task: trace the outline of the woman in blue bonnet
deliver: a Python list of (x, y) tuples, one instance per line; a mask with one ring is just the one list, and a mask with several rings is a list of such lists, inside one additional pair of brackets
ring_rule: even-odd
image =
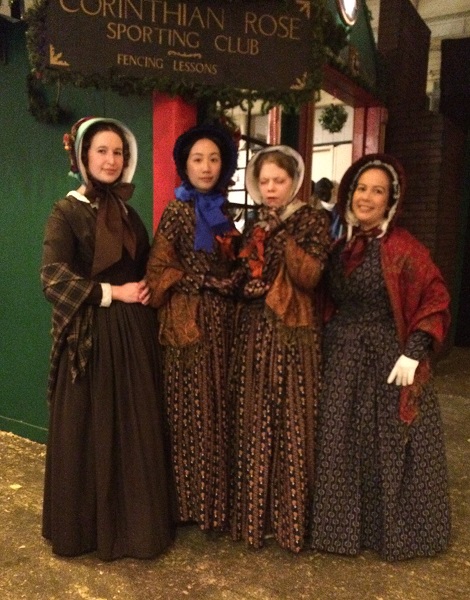
[(166, 207), (155, 235), (147, 268), (147, 278), (151, 291), (151, 305), (159, 309), (159, 339), (164, 349), (164, 385), (171, 442), (172, 461), (177, 492), (179, 522), (196, 522), (203, 531), (227, 529), (228, 475), (228, 439), (226, 393), (226, 376), (234, 313), (232, 272), (235, 254), (233, 246), (237, 233), (226, 210), (226, 191), (237, 164), (237, 147), (228, 130), (214, 124), (203, 124), (189, 129), (176, 140), (173, 156), (182, 183), (175, 191), (175, 197)]
[(144, 278), (150, 243), (143, 221), (128, 202), (134, 191), (132, 181), (137, 161), (137, 145), (134, 135), (122, 122), (107, 118), (83, 118), (63, 138), (71, 163), (71, 174), (78, 177), (80, 185), (54, 204), (45, 232), (41, 276), (45, 296), (53, 304), (52, 329), (53, 340), (48, 390), (50, 410), (49, 435), (47, 444), (42, 534), (51, 542), (53, 552), (64, 557), (95, 551), (101, 560), (110, 560), (124, 557), (153, 558), (167, 548), (173, 538), (170, 492), (171, 473), (165, 453), (164, 416), (159, 373), (160, 353), (153, 331), (156, 326), (156, 311), (149, 307), (149, 290)]

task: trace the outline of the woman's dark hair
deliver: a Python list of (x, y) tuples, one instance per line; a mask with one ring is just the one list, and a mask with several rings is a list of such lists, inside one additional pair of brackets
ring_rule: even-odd
[(262, 153), (256, 161), (254, 165), (253, 172), (254, 177), (258, 180), (260, 175), (261, 167), (266, 163), (273, 163), (287, 172), (290, 177), (294, 180), (297, 174), (298, 165), (295, 158), (278, 150), (273, 150), (273, 151)]
[(196, 143), (202, 139), (207, 139), (211, 141), (216, 145), (219, 150), (221, 157), (222, 162), (223, 160), (222, 145), (219, 139), (209, 134), (203, 137), (193, 140), (189, 142), (181, 148), (181, 159), (186, 166), (186, 164), (188, 159), (192, 148)]
[(195, 126), (182, 133), (177, 139), (173, 151), (173, 156), (177, 171), (182, 181), (188, 181), (187, 174), (187, 162), (191, 149), (196, 142), (202, 139), (207, 139), (213, 142), (219, 150), (221, 157), (221, 169), (219, 179), (214, 188), (223, 189), (229, 185), (231, 178), (237, 167), (237, 161), (238, 153), (237, 146), (230, 132), (224, 127), (209, 123)]
[(329, 178), (323, 177), (317, 182), (313, 185), (313, 189), (312, 191), (315, 195), (318, 198), (322, 201), (327, 202), (331, 201), (332, 191), (334, 187), (333, 183)]
[(81, 160), (86, 170), (88, 170), (88, 153), (93, 139), (96, 134), (103, 131), (111, 131), (117, 134), (120, 138), (123, 144), (123, 170), (128, 166), (130, 158), (130, 148), (129, 143), (122, 129), (117, 124), (100, 121), (95, 123), (88, 128), (84, 134), (82, 143), (81, 154)]

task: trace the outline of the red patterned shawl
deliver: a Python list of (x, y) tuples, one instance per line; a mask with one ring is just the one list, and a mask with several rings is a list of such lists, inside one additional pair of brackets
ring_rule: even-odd
[[(420, 330), (427, 332), (433, 339), (433, 347), (436, 352), (442, 344), (448, 331), (450, 323), (450, 297), (441, 273), (430, 257), (429, 251), (405, 229), (395, 228), (381, 242), (381, 258), (384, 277), (391, 303), (402, 352), (408, 338), (413, 331)], [(420, 361), (413, 385), (402, 387), (400, 395), (400, 418), (409, 425), (418, 414), (419, 400), (424, 386), (431, 376), (429, 357)]]
[[(438, 268), (431, 259), (429, 251), (407, 231), (396, 226), (381, 239), (381, 260), (384, 277), (390, 300), (402, 353), (404, 351), (407, 339), (413, 331), (420, 330), (427, 332), (433, 339), (433, 350), (438, 351), (446, 337), (450, 324), (450, 297), (443, 278)], [(426, 358), (421, 360), (416, 371), (414, 382), (411, 386), (402, 386), (400, 394), (400, 419), (410, 425), (418, 414), (420, 396), (431, 375), (430, 360)], [(335, 309), (326, 289), (322, 288), (318, 301), (322, 308), (324, 323), (334, 315)]]

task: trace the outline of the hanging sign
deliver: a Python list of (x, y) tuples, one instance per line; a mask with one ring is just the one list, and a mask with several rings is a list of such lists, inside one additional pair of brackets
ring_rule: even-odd
[(302, 90), (305, 86), (312, 68), (312, 49), (316, 43), (314, 37), (312, 0), (261, 1), (225, 2), (218, 0), (187, 1), (169, 0), (48, 0), (46, 4), (44, 37), (42, 44), (45, 66), (58, 71), (79, 73), (85, 76), (111, 74), (115, 77), (154, 78), (166, 79), (191, 85), (228, 86), (250, 90), (275, 89), (279, 91)]

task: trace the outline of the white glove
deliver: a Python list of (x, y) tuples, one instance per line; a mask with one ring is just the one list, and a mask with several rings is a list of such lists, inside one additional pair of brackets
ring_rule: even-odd
[(396, 362), (387, 380), (388, 385), (395, 381), (395, 385), (411, 385), (413, 382), (416, 369), (420, 361), (409, 358), (405, 355), (401, 355)]

